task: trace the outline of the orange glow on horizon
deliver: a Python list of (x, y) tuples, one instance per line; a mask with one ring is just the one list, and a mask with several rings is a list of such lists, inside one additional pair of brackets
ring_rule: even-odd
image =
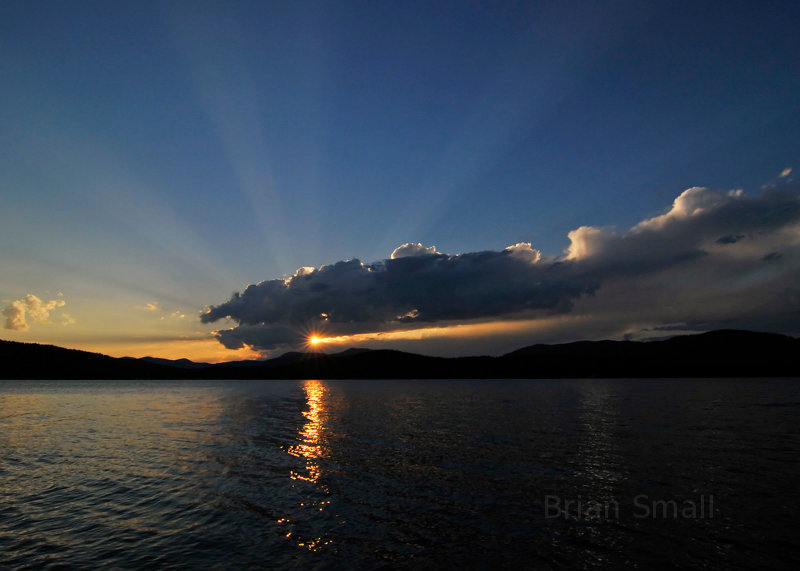
[(154, 357), (175, 360), (185, 358), (195, 362), (214, 363), (243, 360), (264, 359), (264, 354), (248, 346), (235, 350), (225, 348), (216, 338), (205, 338), (203, 339), (177, 339), (165, 341), (150, 341), (145, 339), (121, 344), (108, 344), (102, 343), (79, 347), (83, 350), (97, 352), (116, 357)]
[(329, 343), (334, 342), (338, 337), (329, 337), (323, 330), (307, 327), (300, 331), (300, 332), (305, 340), (303, 344), (305, 349), (313, 351), (321, 350), (323, 345)]
[[(536, 319), (497, 321), (473, 323), (450, 324), (417, 328), (338, 335), (323, 332), (305, 330), (304, 349), (310, 351), (319, 351), (326, 347), (336, 350), (360, 344), (388, 344), (394, 341), (420, 341), (446, 338), (461, 339), (538, 332), (561, 324), (570, 317), (560, 316)], [(215, 363), (244, 360), (271, 358), (279, 355), (284, 351), (261, 352), (247, 345), (237, 350), (227, 349), (213, 337), (162, 340), (134, 339), (124, 342), (98, 342), (76, 345), (71, 348), (101, 353), (116, 357), (155, 357), (175, 360), (185, 358), (196, 362)]]
[(318, 347), (323, 344), (335, 342), (341, 338), (337, 337), (322, 337), (318, 335), (311, 335), (308, 339), (308, 345), (312, 347)]
[(447, 337), (462, 338), (519, 333), (528, 331), (532, 332), (546, 328), (562, 322), (568, 318), (564, 316), (546, 318), (454, 324), (408, 329), (381, 331), (322, 337), (319, 333), (308, 335), (307, 346), (319, 348), (322, 344), (341, 345), (377, 341), (418, 340)]

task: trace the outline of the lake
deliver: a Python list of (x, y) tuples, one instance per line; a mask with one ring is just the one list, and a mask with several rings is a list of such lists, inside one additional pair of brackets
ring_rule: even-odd
[(800, 490), (800, 379), (591, 380), (319, 381), (0, 381), (0, 567), (232, 568), (239, 567), (394, 568), (490, 567), (565, 568), (799, 568)]

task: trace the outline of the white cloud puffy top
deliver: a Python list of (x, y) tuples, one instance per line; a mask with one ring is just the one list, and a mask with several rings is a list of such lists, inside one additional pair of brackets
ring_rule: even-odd
[(408, 242), (398, 247), (391, 253), (390, 259), (395, 259), (407, 257), (411, 257), (429, 255), (434, 255), (438, 254), (435, 246), (425, 247), (420, 243), (412, 243)]

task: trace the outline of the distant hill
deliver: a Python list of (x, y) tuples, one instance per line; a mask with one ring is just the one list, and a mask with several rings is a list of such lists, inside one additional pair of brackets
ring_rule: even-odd
[(503, 357), (513, 368), (529, 371), (536, 370), (541, 376), (566, 377), (671, 377), (800, 376), (800, 340), (783, 335), (732, 330), (721, 330), (695, 335), (679, 336), (664, 340), (645, 342), (619, 341), (578, 342), (556, 345), (536, 345), (518, 350)]
[[(179, 368), (192, 369), (202, 368), (210, 366), (208, 363), (198, 363), (185, 358), (175, 360), (152, 357), (149, 356), (138, 359), (145, 362)], [(131, 357), (124, 357), (124, 359), (137, 360), (137, 359)]]
[(499, 357), (484, 356), (455, 358), (432, 357), (392, 350), (349, 349), (335, 354), (290, 352), (270, 360), (232, 362), (216, 364), (197, 363), (184, 359), (173, 360), (153, 358), (115, 358), (99, 354), (39, 344), (0, 341), (1, 379), (229, 379), (444, 378), (587, 378), (618, 377), (721, 377), (800, 376), (800, 340), (783, 335), (730, 330), (712, 332), (647, 342), (619, 341), (587, 341), (550, 345), (532, 345)]
[(176, 367), (149, 362), (139, 359), (115, 358), (101, 354), (63, 348), (51, 345), (5, 341), (0, 340), (0, 378), (9, 379), (147, 379), (176, 378)]

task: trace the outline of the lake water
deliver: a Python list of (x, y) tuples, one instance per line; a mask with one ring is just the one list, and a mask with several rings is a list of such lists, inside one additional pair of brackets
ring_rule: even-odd
[(703, 380), (384, 381), (0, 381), (0, 567), (204, 567), (429, 568), (519, 566), (530, 568), (777, 568), (796, 569), (800, 563), (798, 542), (800, 495), (800, 379)]

